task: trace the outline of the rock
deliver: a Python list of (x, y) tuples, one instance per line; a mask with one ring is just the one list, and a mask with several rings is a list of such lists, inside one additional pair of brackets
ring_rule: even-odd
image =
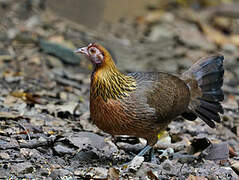
[(97, 126), (93, 124), (89, 121), (90, 119), (90, 111), (85, 111), (80, 117), (80, 123), (83, 129), (87, 131), (89, 131), (96, 132), (100, 130), (96, 127)]
[(78, 153), (76, 153), (73, 159), (74, 161), (86, 163), (88, 162), (89, 163), (93, 161), (95, 159), (99, 159), (99, 158), (94, 152), (90, 151), (81, 151)]
[(19, 144), (17, 140), (12, 138), (8, 140), (7, 141), (3, 140), (0, 139), (0, 150), (3, 149), (3, 150), (5, 149), (9, 149), (13, 148), (11, 149), (17, 148), (15, 149), (19, 148)]
[[(175, 30), (178, 36), (180, 41), (186, 45), (187, 47), (192, 48), (199, 48), (204, 50), (211, 51), (215, 50), (216, 48), (215, 44), (214, 44), (206, 39), (201, 33), (198, 29), (196, 25), (186, 24), (188, 23), (183, 23), (179, 24), (179, 21), (176, 26), (178, 26), (173, 30)], [(185, 30), (186, 29), (188, 30)]]
[(40, 20), (39, 16), (35, 15), (36, 16), (32, 16), (27, 20), (26, 21), (26, 27), (30, 28), (28, 29), (33, 29), (34, 28), (38, 25), (40, 24)]
[(116, 146), (112, 143), (108, 142), (105, 142), (105, 138), (96, 134), (89, 132), (79, 132), (77, 133), (69, 133), (65, 134), (65, 137), (74, 145), (79, 148), (79, 152), (80, 151), (84, 149), (88, 149), (86, 150), (92, 149), (93, 152), (100, 156), (103, 156), (111, 158), (114, 153), (118, 151)]
[(142, 156), (135, 156), (131, 162), (129, 164), (127, 168), (130, 172), (136, 172), (140, 167), (144, 161), (144, 157)]
[(74, 173), (75, 176), (80, 176), (81, 175), (81, 171), (79, 170), (75, 170)]
[(59, 155), (70, 154), (71, 154), (75, 152), (75, 150), (68, 147), (63, 144), (57, 143), (56, 144), (54, 147), (54, 149)]
[(56, 180), (61, 179), (73, 179), (73, 174), (69, 171), (65, 169), (56, 169), (58, 170), (53, 170), (50, 175), (51, 178)]
[(30, 149), (25, 148), (21, 148), (20, 150), (20, 154), (21, 156), (26, 158), (29, 157)]
[(198, 172), (194, 175), (200, 176), (204, 176), (209, 178), (210, 176), (210, 179), (230, 179), (234, 180), (238, 179), (238, 175), (229, 167), (224, 167), (214, 163), (213, 161), (207, 160), (201, 165), (203, 166), (197, 166), (199, 167), (195, 168), (195, 172)]
[(220, 143), (217, 144), (215, 143), (210, 144), (210, 146), (206, 148), (203, 152), (204, 155), (205, 153), (205, 159), (212, 160), (228, 160), (229, 156), (229, 146), (227, 142), (224, 142)]
[(52, 68), (62, 68), (63, 67), (63, 63), (57, 58), (53, 56), (48, 55), (46, 58), (47, 60), (47, 64)]
[(160, 165), (144, 162), (140, 168), (136, 173), (136, 177), (138, 177), (140, 179), (144, 180), (148, 180), (148, 172), (152, 172), (154, 175), (160, 179), (167, 179), (167, 176), (162, 176), (161, 173), (162, 175), (162, 171)]
[(22, 162), (24, 163), (20, 163), (11, 165), (10, 169), (11, 173), (17, 174), (16, 175), (21, 173), (22, 174), (32, 173), (34, 170), (34, 169), (33, 165), (29, 162)]
[(7, 32), (7, 35), (9, 39), (14, 39), (19, 32), (20, 31), (15, 28), (9, 28)]
[(81, 58), (72, 51), (75, 51), (59, 44), (54, 43), (42, 40), (41, 40), (39, 44), (40, 48), (46, 53), (52, 55), (61, 59), (64, 63), (71, 64), (79, 64), (81, 59), (79, 59)]
[(105, 168), (101, 167), (91, 167), (93, 168), (89, 168), (79, 169), (77, 173), (77, 174), (83, 177), (86, 177), (86, 179), (107, 179), (107, 173), (109, 171)]
[(190, 164), (197, 161), (198, 157), (193, 155), (181, 155), (177, 154), (179, 155), (175, 154), (174, 157), (174, 158), (178, 158), (178, 161), (183, 164), (187, 163)]
[(222, 47), (223, 50), (229, 53), (232, 53), (238, 50), (238, 48), (233, 44), (224, 44)]
[(234, 171), (235, 173), (239, 175), (239, 161), (237, 160), (238, 161), (234, 160), (231, 162), (231, 167)]
[(0, 53), (0, 62), (3, 61), (9, 61), (13, 59), (14, 58), (10, 55), (1, 55)]
[(43, 176), (49, 176), (49, 170), (45, 169), (40, 168), (42, 169), (40, 169), (40, 174)]
[(6, 160), (10, 159), (10, 158), (9, 154), (4, 152), (0, 152), (0, 159), (5, 159)]
[(176, 175), (178, 170), (177, 167), (178, 166), (175, 166), (171, 160), (167, 159), (161, 164), (162, 171), (166, 172), (168, 174)]
[(174, 37), (174, 36), (173, 32), (169, 30), (170, 29), (166, 27), (168, 26), (164, 26), (160, 24), (160, 25), (153, 26), (150, 33), (148, 37), (148, 40), (152, 42), (163, 41), (169, 41), (173, 39)]
[(110, 180), (119, 179), (119, 171), (116, 169), (111, 167), (110, 169), (109, 167), (108, 174), (107, 178)]
[(191, 174), (190, 174), (188, 178), (185, 180), (209, 180), (207, 178), (200, 176), (195, 176)]

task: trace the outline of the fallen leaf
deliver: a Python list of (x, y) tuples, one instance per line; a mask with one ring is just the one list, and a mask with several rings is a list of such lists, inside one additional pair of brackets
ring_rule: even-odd
[(223, 142), (221, 143), (217, 143), (219, 144), (213, 143), (206, 149), (202, 152), (206, 154), (205, 157), (205, 159), (212, 160), (227, 160), (229, 157), (229, 146), (227, 142)]
[(238, 175), (239, 175), (239, 161), (234, 160), (231, 162), (231, 166), (234, 172)]
[(150, 180), (159, 180), (159, 179), (151, 170), (147, 172), (147, 176), (148, 176)]
[(29, 93), (17, 91), (13, 92), (12, 92), (9, 94), (15, 97), (20, 98), (26, 102), (28, 103), (32, 103), (35, 104), (35, 103), (39, 104), (43, 104), (45, 103), (41, 100), (39, 95), (37, 95)]
[(201, 176), (195, 176), (190, 174), (188, 178), (185, 180), (209, 180), (205, 177)]
[(238, 156), (235, 150), (232, 146), (229, 146), (229, 153), (230, 157), (234, 157)]
[(118, 180), (119, 178), (119, 171), (117, 169), (113, 168), (109, 168), (108, 172), (107, 177), (109, 180)]
[(229, 43), (230, 41), (230, 39), (225, 35), (221, 32), (217, 30), (211, 26), (207, 24), (203, 23), (200, 23), (201, 28), (205, 35), (207, 36), (208, 40), (209, 40), (215, 43), (220, 46), (222, 46)]
[(237, 46), (239, 46), (239, 35), (238, 34), (234, 34), (230, 36), (230, 39), (231, 43)]

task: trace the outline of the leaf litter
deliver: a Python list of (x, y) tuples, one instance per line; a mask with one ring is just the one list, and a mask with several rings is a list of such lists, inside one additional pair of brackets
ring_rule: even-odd
[[(82, 178), (107, 179), (184, 179), (192, 180), (203, 179), (237, 179), (239, 168), (238, 164), (239, 140), (239, 120), (238, 105), (239, 99), (238, 72), (239, 68), (238, 37), (238, 15), (230, 4), (223, 6), (197, 4), (203, 7), (200, 11), (193, 9), (188, 1), (174, 1), (180, 5), (173, 11), (174, 3), (150, 4), (146, 15), (135, 18), (130, 17), (109, 23), (102, 21), (94, 30), (68, 21), (49, 9), (44, 9), (48, 4), (44, 1), (17, 1), (13, 0), (0, 2), (3, 11), (7, 10), (12, 13), (5, 14), (0, 23), (0, 164), (0, 176), (5, 179), (9, 178), (46, 179), (78, 179)], [(126, 137), (113, 137), (101, 131), (91, 123), (89, 109), (90, 64), (83, 58), (73, 54), (74, 47), (84, 46), (90, 42), (98, 42), (109, 48), (115, 58), (120, 69), (125, 72), (134, 71), (153, 71), (160, 70), (176, 73), (181, 73), (193, 63), (199, 57), (209, 54), (220, 52), (225, 55), (225, 84), (223, 88), (225, 93), (223, 122), (217, 125), (216, 129), (211, 129), (200, 121), (189, 122), (179, 118), (169, 125), (168, 134), (156, 146), (157, 164), (150, 163), (149, 156), (137, 159), (130, 166), (129, 171), (125, 171), (121, 168), (123, 164), (130, 161), (144, 145), (145, 141)], [(160, 158), (159, 150), (171, 148), (175, 154)]]

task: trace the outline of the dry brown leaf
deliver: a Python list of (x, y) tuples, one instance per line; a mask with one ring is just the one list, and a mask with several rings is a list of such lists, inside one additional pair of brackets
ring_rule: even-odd
[(159, 179), (151, 170), (147, 172), (147, 175), (150, 180), (159, 180)]
[(42, 100), (41, 100), (39, 95), (36, 95), (29, 93), (17, 91), (13, 92), (11, 92), (10, 95), (15, 97), (20, 98), (26, 102), (28, 103), (32, 103), (43, 104)]
[(230, 41), (230, 39), (225, 35), (221, 32), (217, 30), (211, 26), (204, 23), (200, 23), (201, 28), (203, 32), (204, 32), (208, 39), (209, 40), (215, 43), (220, 46), (222, 46), (229, 43)]
[(231, 43), (239, 47), (239, 35), (237, 34), (232, 34), (230, 37), (230, 39)]
[(60, 35), (57, 35), (50, 37), (48, 40), (53, 43), (56, 43), (64, 45), (70, 48), (75, 49), (75, 47), (72, 42), (65, 40), (66, 39), (62, 36)]
[(22, 118), (24, 117), (20, 115), (15, 112), (0, 112), (0, 118), (13, 119)]
[(239, 175), (239, 161), (238, 160), (234, 160), (231, 162), (231, 166), (232, 168), (235, 172), (236, 173)]
[(220, 17), (215, 17), (213, 20), (213, 24), (217, 27), (224, 29), (230, 28), (232, 24), (232, 19), (230, 18), (219, 16)]
[(107, 176), (108, 180), (118, 180), (119, 178), (119, 171), (117, 169), (113, 168), (109, 168)]
[(235, 150), (232, 146), (229, 146), (229, 153), (230, 157), (234, 157), (238, 156)]
[(201, 176), (195, 176), (191, 174), (190, 174), (188, 178), (185, 180), (209, 180), (205, 177)]

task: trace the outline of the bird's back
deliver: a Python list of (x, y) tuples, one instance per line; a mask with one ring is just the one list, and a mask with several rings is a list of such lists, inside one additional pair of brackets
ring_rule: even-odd
[[(137, 102), (135, 110), (138, 110), (139, 115), (138, 119), (143, 118), (145, 112), (146, 112), (150, 109), (154, 110), (154, 115), (155, 119), (151, 119), (147, 117), (144, 118), (154, 122), (156, 127), (159, 124), (163, 124), (166, 122), (170, 121), (178, 115), (185, 111), (189, 103), (190, 99), (190, 94), (189, 89), (185, 82), (178, 77), (171, 74), (160, 72), (140, 72), (136, 73), (128, 74), (136, 79), (137, 88), (126, 101), (133, 102)], [(143, 109), (139, 106), (145, 105)]]

